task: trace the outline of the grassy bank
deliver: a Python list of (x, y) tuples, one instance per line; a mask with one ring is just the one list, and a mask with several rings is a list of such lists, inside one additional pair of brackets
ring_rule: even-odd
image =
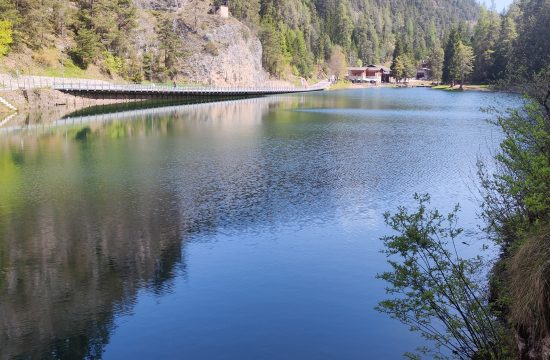
[(500, 320), (508, 330), (508, 336), (510, 347), (515, 358), (522, 359), (547, 359), (550, 352), (550, 225), (545, 225), (517, 239), (513, 249), (508, 253), (503, 254), (493, 269), (491, 277), (491, 290), (493, 301), (493, 305)]
[[(513, 359), (530, 360), (550, 360), (550, 86), (550, 67), (521, 85), (525, 99), (520, 106), (497, 113), (494, 121), (504, 135), (499, 151), (490, 163), (479, 160), (477, 164), (478, 185), (481, 209), (480, 214), (485, 223), (485, 232), (500, 250), (499, 259), (491, 260), (480, 257), (461, 258), (454, 243), (463, 229), (457, 229), (455, 212), (443, 217), (438, 211), (427, 208), (429, 197), (420, 197), (419, 210), (409, 213), (404, 207), (396, 214), (386, 214), (386, 222), (399, 235), (383, 237), (393, 271), (383, 273), (380, 277), (389, 283), (389, 294), (399, 296), (382, 301), (378, 309), (408, 325), (433, 343), (436, 350), (446, 348), (459, 356), (444, 356), (441, 358), (503, 360)], [(485, 269), (492, 266), (488, 289), (480, 280), (486, 276)], [(467, 85), (464, 90), (489, 90), (488, 85)], [(459, 87), (437, 86), (432, 88), (447, 91), (457, 91)], [(432, 327), (432, 323), (442, 323), (444, 331)]]
[(449, 85), (438, 85), (430, 87), (433, 88), (431, 89), (450, 91), (466, 91), (470, 90), (477, 91), (492, 91), (492, 90), (488, 84), (469, 84), (463, 86), (462, 90), (459, 85), (454, 85), (456, 86), (452, 87)]
[(491, 277), (491, 300), (495, 312), (509, 333), (510, 342), (514, 344), (515, 358), (541, 360), (549, 359), (550, 353), (550, 131), (548, 125), (550, 121), (549, 101), (550, 97), (550, 67), (547, 72), (542, 72), (524, 87), (523, 93), (530, 97), (520, 109), (500, 114), (497, 123), (506, 136), (501, 145), (500, 153), (495, 157), (496, 169), (494, 173), (490, 173), (482, 166), (479, 171), (482, 189), (482, 217), (486, 220), (487, 230), (501, 249), (501, 255), (493, 269)]
[(349, 81), (343, 80), (341, 80), (336, 83), (330, 86), (330, 90), (351, 89), (364, 89), (369, 88), (390, 87), (397, 87), (395, 83), (387, 84), (389, 83), (384, 83), (380, 85), (376, 85), (365, 83), (353, 83)]
[(339, 80), (338, 82), (331, 84), (329, 90), (334, 90), (347, 89), (352, 88), (354, 84), (348, 81), (344, 80)]

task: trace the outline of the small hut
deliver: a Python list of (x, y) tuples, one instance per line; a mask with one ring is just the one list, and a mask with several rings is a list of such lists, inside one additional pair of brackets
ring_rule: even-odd
[(210, 13), (215, 14), (223, 18), (227, 18), (229, 17), (229, 13), (228, 0), (218, 0), (220, 1), (215, 1), (215, 2), (210, 11)]

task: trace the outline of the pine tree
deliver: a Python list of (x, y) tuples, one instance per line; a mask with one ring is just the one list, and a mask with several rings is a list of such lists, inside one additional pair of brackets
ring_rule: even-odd
[(229, 3), (229, 9), (232, 15), (236, 18), (248, 24), (248, 25), (257, 26), (259, 25), (260, 17), (260, 1), (256, 0), (230, 0)]
[(76, 45), (72, 52), (73, 57), (81, 67), (85, 69), (91, 64), (95, 62), (99, 57), (101, 53), (102, 46), (100, 42), (100, 38), (98, 34), (92, 30), (84, 28), (78, 31), (75, 39)]
[(416, 65), (414, 59), (410, 54), (404, 54), (400, 56), (402, 59), (404, 66), (404, 78), (409, 79), (415, 77), (416, 73)]
[(395, 60), (391, 63), (393, 67), (391, 71), (392, 77), (396, 78), (395, 79), (398, 84), (405, 76), (406, 67), (404, 62), (403, 60), (403, 56), (401, 55), (394, 59)]
[(169, 15), (160, 15), (157, 21), (157, 31), (159, 42), (159, 50), (162, 69), (160, 76), (172, 79), (176, 76), (178, 69), (179, 58), (184, 55), (184, 48), (183, 50), (181, 39), (176, 31), (176, 20)]
[(474, 30), (473, 40), (472, 43), (475, 55), (475, 70), (473, 76), (476, 81), (484, 81), (488, 79), (495, 59), (495, 46), (499, 35), (500, 25), (500, 21), (497, 14), (487, 10), (483, 5), (480, 10), (480, 15)]
[(348, 7), (347, 7), (345, 2), (341, 2), (338, 7), (338, 10), (336, 14), (335, 43), (340, 45), (345, 51), (349, 51), (351, 48), (351, 37), (353, 30), (353, 23), (349, 13)]
[(281, 32), (278, 31), (273, 21), (269, 16), (262, 21), (260, 37), (263, 46), (262, 63), (266, 70), (272, 74), (277, 75), (282, 75), (285, 67), (285, 59), (284, 50), (282, 45), (284, 41)]
[(442, 73), (444, 57), (444, 53), (443, 48), (437, 47), (433, 49), (431, 54), (429, 58), (429, 63), (431, 71), (431, 77), (434, 82), (440, 82), (442, 77)]
[(519, 2), (521, 14), (518, 19), (518, 34), (517, 39), (514, 43), (513, 60), (514, 71), (520, 72), (522, 76), (530, 77), (547, 67), (550, 62), (550, 1), (546, 0), (523, 0)]
[(369, 38), (368, 27), (367, 23), (366, 16), (363, 16), (355, 28), (352, 36), (354, 44), (357, 50), (357, 57), (362, 60), (365, 64), (373, 62), (374, 55), (372, 42)]
[[(401, 63), (398, 64), (398, 59), (401, 55), (405, 53), (403, 46), (403, 42), (401, 38), (397, 37), (392, 57), (392, 62), (390, 68), (393, 76), (397, 79), (403, 78), (397, 74), (402, 75), (402, 72), (401, 67), (404, 65)], [(399, 70), (398, 68), (399, 65)]]
[(393, 77), (399, 82), (404, 79), (409, 79), (414, 77), (416, 73), (416, 68), (414, 60), (411, 55), (407, 54), (401, 54), (396, 58), (395, 58), (392, 64), (393, 68), (391, 72)]
[(494, 61), (489, 71), (488, 78), (492, 80), (505, 79), (509, 61), (513, 54), (513, 48), (515, 40), (517, 36), (516, 25), (514, 19), (509, 15), (502, 15), (500, 30), (500, 34), (495, 46)]
[(303, 33), (299, 30), (297, 30), (292, 44), (292, 62), (296, 67), (299, 73), (299, 75), (308, 78), (311, 74), (313, 64), (304, 39)]
[(442, 72), (442, 79), (443, 83), (454, 85), (455, 80), (456, 80), (455, 76), (456, 72), (454, 68), (454, 61), (457, 48), (460, 42), (460, 34), (456, 28), (452, 28), (448, 37), (444, 51), (444, 58)]

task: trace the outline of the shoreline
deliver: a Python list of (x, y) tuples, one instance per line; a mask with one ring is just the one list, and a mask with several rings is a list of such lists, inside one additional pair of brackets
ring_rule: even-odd
[(64, 93), (60, 91), (46, 88), (34, 88), (36, 89), (6, 90), (0, 91), (0, 96), (18, 109), (14, 111), (0, 104), (0, 128), (10, 125), (33, 124), (47, 124), (61, 118), (66, 115), (75, 111), (93, 106), (117, 104), (141, 101), (143, 99), (131, 98), (124, 99), (108, 98), (97, 98), (76, 96)]
[[(13, 111), (5, 107), (0, 105), (0, 127), (4, 127), (8, 124), (37, 123), (48, 123), (60, 118), (69, 113), (94, 106), (96, 106), (145, 101), (146, 99), (133, 98), (123, 99), (97, 99), (71, 95), (59, 91), (46, 88), (37, 88), (25, 90), (5, 90), (0, 92), (0, 95), (16, 107), (18, 111)], [(429, 83), (424, 81), (415, 81), (407, 84), (385, 83), (377, 85), (369, 84), (361, 84), (345, 82), (340, 82), (332, 85), (326, 90), (331, 91), (349, 89), (390, 88), (412, 88), (423, 87), (437, 90), (452, 91), (498, 91), (488, 87), (488, 85), (464, 85), (464, 89), (460, 90), (457, 85), (452, 89), (448, 86), (443, 85), (433, 86)]]
[(431, 88), (435, 90), (454, 91), (476, 91), (493, 92), (498, 91), (490, 87), (490, 85), (486, 84), (465, 84), (464, 86), (463, 84), (463, 89), (460, 89), (460, 85), (456, 85), (452, 87), (448, 85), (440, 85), (432, 86)]
[(340, 82), (330, 86), (330, 90), (353, 89), (383, 88), (428, 88), (436, 90), (452, 91), (478, 91), (491, 92), (498, 91), (485, 84), (465, 84), (461, 90), (457, 84), (452, 88), (448, 85), (432, 85), (432, 82), (415, 80), (406, 84), (400, 83), (401, 84), (393, 83), (384, 83), (377, 85), (362, 83)]

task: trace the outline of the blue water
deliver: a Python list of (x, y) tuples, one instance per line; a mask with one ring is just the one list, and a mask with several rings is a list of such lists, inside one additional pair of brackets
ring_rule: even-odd
[[(478, 92), (447, 92), (428, 89), (383, 89), (348, 90), (172, 107), (66, 119), (49, 126), (0, 134), (0, 358), (225, 359), (395, 359), (425, 342), (401, 324), (373, 310), (384, 296), (384, 283), (374, 276), (387, 268), (379, 237), (390, 232), (383, 222), (382, 212), (413, 204), (412, 194), (430, 192), (435, 206), (446, 212), (458, 201), (462, 206), (461, 225), (474, 233), (479, 224), (475, 194), (475, 164), (477, 156), (491, 157), (502, 135), (486, 119), (492, 116), (479, 110), (490, 105), (502, 109), (517, 103), (515, 96)], [(467, 252), (476, 254), (483, 241), (473, 234)]]

